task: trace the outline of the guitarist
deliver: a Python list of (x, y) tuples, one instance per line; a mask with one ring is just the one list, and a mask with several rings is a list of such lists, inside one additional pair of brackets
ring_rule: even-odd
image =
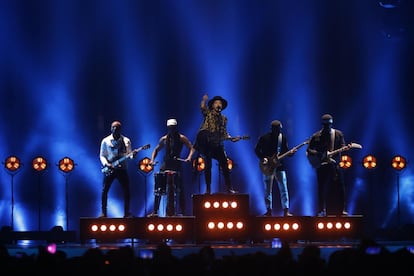
[[(107, 217), (107, 203), (108, 193), (114, 180), (117, 179), (122, 187), (124, 198), (124, 218), (133, 217), (130, 211), (130, 182), (127, 167), (127, 160), (125, 160), (115, 167), (111, 164), (126, 155), (132, 151), (131, 142), (129, 138), (121, 134), (121, 130), (122, 126), (120, 121), (113, 121), (111, 124), (111, 134), (102, 139), (100, 146), (100, 152), (99, 156), (102, 166), (110, 168), (111, 173), (104, 174), (103, 178), (103, 182), (101, 204), (101, 213), (100, 217), (103, 218)], [(136, 154), (135, 152), (132, 156), (133, 158)]]
[[(266, 212), (263, 216), (272, 216), (273, 199), (272, 192), (274, 180), (278, 185), (280, 196), (280, 201), (284, 212), (284, 216), (293, 216), (289, 211), (289, 195), (288, 191), (286, 170), (283, 164), (282, 160), (277, 160), (277, 156), (285, 153), (289, 151), (287, 139), (285, 135), (281, 132), (282, 124), (278, 119), (271, 122), (270, 131), (260, 136), (255, 146), (255, 153), (263, 166), (269, 166), (265, 169), (269, 172), (263, 172), (263, 180), (265, 192), (264, 195), (264, 200), (266, 208)], [(295, 149), (286, 156), (293, 156), (297, 149)]]
[[(318, 194), (318, 211), (317, 216), (326, 216), (328, 211), (328, 206), (331, 212), (333, 212), (338, 215), (347, 215), (345, 208), (345, 192), (343, 170), (339, 167), (340, 153), (329, 157), (328, 158), (327, 153), (345, 146), (345, 139), (342, 131), (333, 128), (333, 117), (329, 114), (325, 114), (321, 117), (322, 129), (316, 132), (311, 136), (306, 153), (309, 160), (316, 171), (317, 176)], [(315, 165), (315, 160), (320, 164)]]
[(194, 147), (205, 160), (205, 171), (204, 171), (206, 187), (206, 194), (211, 194), (211, 179), (212, 159), (216, 159), (219, 163), (219, 166), (223, 173), (227, 193), (233, 194), (237, 193), (231, 184), (230, 173), (227, 162), (227, 155), (224, 148), (224, 140), (229, 140), (233, 142), (239, 141), (242, 137), (231, 137), (227, 130), (227, 124), (228, 120), (226, 116), (221, 113), (227, 106), (228, 102), (220, 96), (216, 96), (209, 100), (207, 104), (208, 96), (206, 93), (202, 99), (200, 106), (201, 112), (203, 116), (203, 121), (197, 135)]

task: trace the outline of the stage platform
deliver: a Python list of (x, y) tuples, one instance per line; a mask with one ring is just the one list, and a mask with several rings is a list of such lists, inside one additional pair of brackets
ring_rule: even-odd
[[(297, 258), (302, 252), (305, 247), (314, 246), (320, 249), (321, 257), (327, 260), (333, 252), (347, 248), (359, 248), (364, 241), (368, 240), (391, 251), (395, 251), (404, 248), (414, 248), (414, 229), (411, 225), (397, 229), (378, 231), (366, 233), (362, 231), (363, 216), (291, 217), (251, 217), (245, 222), (254, 226), (247, 227), (248, 231), (242, 233), (241, 238), (237, 238), (238, 233), (230, 232), (224, 234), (202, 234), (203, 240), (197, 238), (203, 224), (197, 223), (195, 217), (126, 218), (80, 218), (82, 228), (78, 231), (65, 231), (58, 226), (48, 231), (36, 231), (18, 232), (1, 230), (0, 237), (1, 244), (7, 249), (10, 255), (22, 254), (31, 255), (37, 254), (39, 247), (53, 245), (58, 250), (62, 251), (69, 257), (82, 256), (88, 249), (99, 248), (105, 252), (124, 247), (132, 247), (136, 256), (149, 258), (161, 243), (169, 246), (173, 255), (179, 258), (200, 252), (204, 247), (212, 247), (217, 258), (235, 255), (239, 256), (258, 253), (275, 254), (279, 251), (282, 243), (289, 246), (293, 256)], [(191, 234), (187, 239), (182, 239), (182, 234), (175, 234), (170, 232), (152, 233), (147, 232), (146, 227), (152, 224), (157, 228), (161, 225), (171, 225), (182, 224), (184, 229), (189, 228), (185, 235)], [(319, 234), (313, 227), (320, 224), (336, 224), (338, 223), (351, 223), (351, 227), (357, 227), (355, 231), (336, 232), (332, 234), (328, 229), (321, 229)], [(273, 232), (265, 233), (263, 229), (266, 224), (273, 225), (281, 224), (292, 225), (296, 223), (300, 226), (294, 233), (284, 232)], [(90, 232), (91, 225), (96, 225), (99, 230), (104, 224), (108, 229), (112, 226), (124, 225), (125, 230), (120, 233), (102, 233)]]
[(122, 218), (111, 218), (81, 217), (77, 231), (64, 231), (59, 225), (48, 231), (16, 232), (6, 228), (0, 232), (0, 241), (11, 255), (21, 254), (32, 255), (38, 253), (38, 249), (50, 246), (54, 249), (65, 253), (67, 257), (81, 256), (91, 249), (99, 249), (106, 252), (126, 247), (132, 248), (136, 257), (151, 258), (160, 246), (167, 246), (175, 257), (182, 258), (191, 254), (196, 254), (207, 247), (213, 249), (216, 258), (222, 258), (226, 256), (240, 256), (261, 253), (269, 255), (276, 254), (283, 249), (289, 248), (293, 257), (298, 258), (305, 248), (311, 247), (319, 249), (321, 258), (327, 260), (333, 252), (348, 248), (360, 248), (369, 244), (371, 248), (369, 254), (376, 254), (378, 248), (384, 248), (390, 251), (394, 251), (404, 248), (414, 252), (414, 227), (410, 225), (385, 231), (374, 231), (368, 228), (363, 215), (329, 215), (324, 217), (300, 216), (283, 217), (273, 216), (254, 216), (250, 214), (249, 203), (249, 196), (245, 194), (230, 195), (226, 194), (214, 194), (210, 195), (193, 195), (193, 216), (144, 217)]

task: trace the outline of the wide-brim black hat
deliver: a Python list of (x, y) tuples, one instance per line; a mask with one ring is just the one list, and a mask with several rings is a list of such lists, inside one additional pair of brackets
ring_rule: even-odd
[(220, 96), (214, 96), (213, 98), (209, 100), (208, 105), (209, 109), (211, 109), (214, 102), (214, 101), (219, 100), (222, 102), (222, 110), (224, 110), (227, 106), (228, 105), (227, 100), (226, 100)]

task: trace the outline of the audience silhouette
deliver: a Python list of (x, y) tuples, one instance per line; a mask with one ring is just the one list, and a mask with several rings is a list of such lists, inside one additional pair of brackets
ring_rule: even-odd
[(179, 258), (173, 255), (171, 247), (165, 242), (159, 243), (153, 251), (152, 257), (148, 258), (135, 255), (134, 247), (125, 246), (107, 250), (97, 247), (87, 249), (81, 256), (69, 257), (64, 251), (58, 250), (51, 254), (46, 247), (39, 246), (37, 254), (28, 255), (23, 252), (11, 255), (5, 245), (0, 245), (0, 266), (4, 272), (13, 273), (36, 273), (44, 275), (56, 275), (62, 273), (73, 275), (79, 275), (83, 273), (93, 273), (97, 275), (174, 275), (178, 273), (186, 275), (240, 275), (245, 274), (266, 275), (373, 275), (386, 271), (392, 271), (396, 274), (402, 274), (409, 270), (414, 262), (414, 255), (411, 249), (404, 247), (395, 251), (391, 251), (370, 239), (362, 239), (356, 247), (348, 247), (335, 250), (325, 260), (321, 255), (321, 250), (317, 245), (311, 244), (306, 245), (295, 259), (288, 242), (282, 242), (282, 247), (271, 254), (259, 251), (243, 255), (230, 254), (217, 258), (214, 248), (209, 245), (203, 246), (198, 252), (189, 254)]

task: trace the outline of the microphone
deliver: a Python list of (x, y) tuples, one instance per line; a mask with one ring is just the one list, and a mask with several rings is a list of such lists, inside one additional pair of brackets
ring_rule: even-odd
[(217, 109), (218, 112), (221, 112), (222, 110), (219, 106)]

